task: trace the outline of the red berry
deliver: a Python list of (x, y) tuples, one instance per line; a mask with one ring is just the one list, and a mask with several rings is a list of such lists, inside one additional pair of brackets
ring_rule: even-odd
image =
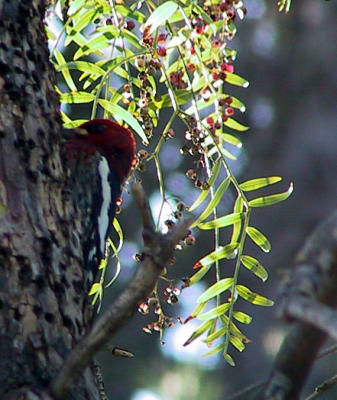
[(231, 64), (226, 64), (226, 71), (230, 73), (233, 73), (234, 71), (234, 66)]
[(234, 113), (234, 109), (231, 107), (227, 107), (225, 111), (225, 114), (228, 116), (232, 116)]
[(160, 56), (164, 57), (166, 54), (166, 48), (162, 46), (158, 46), (157, 49), (157, 54)]
[(194, 64), (193, 63), (189, 63), (188, 65), (187, 63), (187, 69), (192, 72), (195, 71), (196, 68)]
[(208, 122), (206, 123), (210, 126), (213, 126), (214, 125), (214, 121), (212, 117), (208, 117), (206, 121)]
[(134, 29), (135, 25), (134, 21), (130, 20), (128, 21), (127, 21), (126, 25), (126, 29), (130, 30), (130, 31)]
[(225, 104), (229, 105), (233, 102), (233, 98), (230, 96), (226, 97), (224, 100)]
[(215, 82), (217, 80), (220, 79), (220, 75), (217, 71), (213, 71), (212, 73), (212, 77)]
[(212, 42), (212, 47), (215, 48), (216, 48), (220, 47), (221, 43), (221, 41), (217, 39), (214, 39)]

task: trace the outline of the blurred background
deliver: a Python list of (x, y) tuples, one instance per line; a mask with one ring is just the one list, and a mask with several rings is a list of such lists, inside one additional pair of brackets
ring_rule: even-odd
[[(136, 355), (131, 360), (112, 357), (108, 352), (99, 354), (98, 359), (102, 366), (107, 395), (111, 398), (122, 400), (222, 400), (249, 385), (267, 378), (274, 357), (287, 328), (276, 317), (278, 287), (288, 269), (292, 269), (293, 258), (307, 236), (322, 219), (336, 208), (337, 198), (337, 46), (336, 28), (337, 2), (318, 0), (294, 1), (289, 15), (278, 14), (276, 1), (258, 0), (245, 0), (248, 15), (243, 22), (237, 21), (238, 33), (230, 46), (239, 51), (235, 66), (236, 72), (251, 82), (249, 89), (229, 87), (228, 91), (246, 103), (247, 110), (240, 120), (252, 128), (240, 136), (244, 144), (236, 162), (232, 166), (241, 182), (254, 177), (281, 175), (284, 181), (273, 188), (273, 193), (286, 190), (290, 182), (294, 182), (294, 192), (286, 202), (267, 208), (253, 210), (252, 224), (266, 234), (272, 244), (272, 251), (265, 255), (247, 239), (246, 252), (259, 259), (269, 272), (269, 280), (263, 284), (251, 273), (242, 270), (239, 280), (253, 290), (276, 301), (276, 306), (271, 308), (257, 307), (241, 301), (239, 309), (253, 316), (251, 325), (240, 327), (251, 341), (242, 355), (232, 347), (230, 353), (236, 362), (236, 368), (229, 367), (220, 355), (202, 358), (209, 349), (199, 340), (184, 348), (183, 344), (196, 327), (193, 321), (183, 326), (178, 323), (164, 332), (163, 345), (156, 333), (149, 335), (142, 331), (142, 327), (157, 319), (152, 310), (148, 316), (135, 315), (113, 340), (113, 345), (128, 349)], [(123, 213), (119, 217), (126, 240), (121, 254), (122, 269), (118, 282), (105, 292), (105, 303), (110, 303), (130, 279), (136, 267), (132, 257), (142, 246), (140, 218), (132, 197), (124, 193)], [(160, 155), (168, 193), (178, 193), (188, 205), (198, 194), (183, 173), (191, 166), (188, 159), (180, 156), (179, 149), (183, 143), (184, 126), (175, 124), (176, 138), (168, 141)], [(197, 244), (177, 254), (177, 262), (168, 275), (172, 278), (191, 275), (193, 263), (212, 249), (212, 236), (201, 236), (194, 230)], [(165, 305), (165, 312), (175, 318), (180, 315), (184, 320), (194, 308), (196, 298), (206, 287), (204, 283), (183, 291), (176, 305)], [(336, 373), (337, 355), (330, 355), (316, 363), (302, 397), (307, 396), (317, 384)], [(154, 166), (150, 165), (141, 176), (155, 214), (159, 212), (160, 199)], [(219, 211), (228, 212), (233, 200), (229, 192)], [(336, 387), (322, 397), (328, 400), (337, 398)], [(84, 118), (87, 114), (82, 112), (72, 118)], [(172, 211), (164, 209), (164, 218)], [(250, 399), (250, 394), (241, 398)], [(162, 125), (156, 131), (161, 133)]]

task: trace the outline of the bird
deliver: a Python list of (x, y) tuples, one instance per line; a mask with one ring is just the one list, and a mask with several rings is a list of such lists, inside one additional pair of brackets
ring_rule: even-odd
[(66, 135), (65, 148), (70, 160), (71, 172), (71, 194), (76, 205), (81, 211), (83, 232), (82, 239), (84, 266), (87, 273), (87, 284), (89, 288), (94, 281), (100, 262), (106, 253), (106, 243), (111, 231), (112, 224), (116, 211), (116, 203), (121, 195), (122, 187), (136, 163), (136, 143), (133, 133), (125, 127), (113, 121), (106, 119), (93, 119), (82, 124), (78, 127), (68, 131)]

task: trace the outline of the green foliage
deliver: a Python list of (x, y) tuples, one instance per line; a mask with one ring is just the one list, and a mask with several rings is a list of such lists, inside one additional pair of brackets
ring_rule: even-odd
[[(51, 59), (63, 80), (57, 89), (63, 106), (62, 113), (66, 127), (78, 126), (84, 120), (73, 120), (65, 113), (72, 107), (86, 102), (91, 108), (91, 119), (103, 112), (104, 118), (112, 118), (131, 127), (143, 145), (153, 144), (153, 152), (139, 151), (138, 169), (142, 171), (147, 163), (154, 162), (157, 169), (158, 181), (163, 206), (167, 201), (165, 182), (159, 159), (160, 152), (167, 140), (173, 137), (172, 124), (177, 117), (186, 125), (185, 144), (181, 150), (182, 156), (193, 157), (203, 166), (204, 180), (192, 168), (186, 173), (201, 193), (187, 211), (197, 213), (192, 227), (200, 230), (200, 236), (214, 230), (214, 248), (194, 264), (195, 271), (185, 282), (185, 289), (203, 279), (210, 270), (214, 271), (215, 281), (198, 299), (196, 308), (186, 320), (196, 318), (202, 322), (186, 342), (185, 346), (204, 334), (207, 346), (213, 346), (213, 341), (222, 340), (205, 355), (222, 352), (227, 363), (234, 366), (234, 361), (229, 352), (229, 344), (241, 352), (249, 341), (234, 323), (249, 324), (253, 318), (239, 310), (240, 298), (254, 305), (270, 306), (274, 303), (238, 282), (241, 266), (265, 282), (268, 272), (255, 257), (243, 253), (247, 235), (264, 253), (271, 250), (269, 239), (249, 222), (254, 207), (263, 207), (275, 204), (288, 198), (292, 191), (292, 185), (284, 192), (259, 196), (248, 200), (247, 193), (266, 188), (282, 180), (277, 176), (258, 178), (239, 183), (227, 162), (236, 159), (237, 150), (243, 146), (238, 136), (249, 129), (240, 119), (245, 107), (242, 101), (230, 94), (232, 85), (248, 88), (248, 80), (235, 73), (234, 63), (237, 53), (229, 44), (237, 32), (233, 17), (244, 18), (245, 9), (240, 1), (223, 7), (218, 0), (195, 1), (131, 1), (126, 5), (109, 0), (72, 0), (68, 2), (56, 1), (49, 22), (61, 24), (62, 28), (58, 35), (48, 26), (47, 32), (52, 43)], [(94, 284), (90, 292), (94, 302), (102, 299), (107, 261), (103, 260), (101, 280)], [(113, 279), (117, 277), (120, 266), (118, 253), (123, 242), (123, 232), (116, 219), (114, 225), (120, 241), (118, 248), (110, 241), (110, 250), (117, 259), (117, 271)], [(235, 196), (230, 212), (219, 217), (217, 209), (229, 191)], [(160, 306), (157, 306), (158, 322), (145, 329), (162, 331), (169, 323)], [(170, 115), (162, 133), (152, 134), (163, 115)], [(219, 234), (223, 228), (232, 231), (228, 243), (220, 243)], [(289, 11), (290, 1), (278, 1), (279, 9)], [(220, 265), (234, 264), (233, 275)], [(159, 295), (157, 291), (153, 294), (156, 304), (160, 305)], [(172, 303), (175, 295), (170, 287), (169, 298)], [(55, 12), (57, 5), (62, 9), (62, 16)], [(69, 60), (65, 60), (65, 52), (71, 54)], [(189, 235), (190, 243), (195, 239)]]

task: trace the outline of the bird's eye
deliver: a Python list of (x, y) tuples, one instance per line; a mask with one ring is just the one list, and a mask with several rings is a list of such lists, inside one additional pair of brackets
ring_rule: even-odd
[(85, 127), (86, 131), (91, 134), (101, 134), (106, 128), (107, 127), (103, 124), (94, 123)]

